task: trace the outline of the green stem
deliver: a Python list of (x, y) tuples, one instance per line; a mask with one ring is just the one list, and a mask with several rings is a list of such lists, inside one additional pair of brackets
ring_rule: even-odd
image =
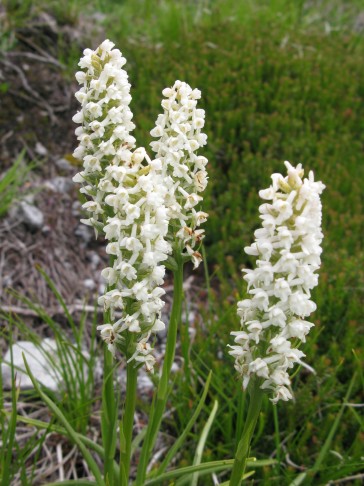
[(114, 480), (114, 461), (116, 445), (116, 416), (117, 418), (116, 404), (114, 388), (114, 367), (113, 356), (105, 344), (104, 346), (103, 392), (102, 403), (102, 435), (103, 447), (105, 452), (104, 461), (104, 476), (106, 483), (112, 485)]
[(273, 414), (274, 420), (275, 436), (276, 452), (277, 462), (278, 460), (277, 468), (277, 472), (279, 471), (281, 460), (281, 455), (280, 436), (279, 425), (278, 410), (278, 406), (277, 404), (273, 406)]
[(245, 472), (246, 463), (250, 448), (250, 445), (257, 421), (260, 413), (263, 395), (264, 393), (260, 388), (260, 383), (256, 381), (252, 385), (248, 412), (243, 431), (236, 453), (232, 472), (230, 480), (229, 486), (240, 486), (244, 472)]
[(129, 477), (131, 457), (131, 452), (133, 429), (136, 400), (137, 383), (138, 371), (133, 362), (127, 364), (127, 379), (126, 396), (125, 409), (123, 419), (120, 423), (120, 477), (123, 485), (127, 486)]
[(153, 450), (168, 398), (168, 391), (169, 377), (174, 360), (178, 325), (181, 318), (181, 314), (183, 295), (183, 262), (177, 259), (177, 268), (174, 272), (174, 286), (173, 303), (168, 330), (166, 349), (161, 378), (159, 382), (157, 390), (153, 400), (146, 436), (144, 440), (139, 463), (136, 481), (136, 486), (144, 486), (147, 466)]
[[(104, 451), (104, 480), (107, 485), (113, 485), (115, 476), (114, 473), (114, 464), (116, 448), (117, 426), (117, 401), (114, 386), (114, 371), (115, 367), (114, 358), (112, 354), (109, 350), (106, 344), (104, 344), (103, 380), (102, 397), (102, 414), (101, 419), (102, 439)], [(111, 315), (110, 310), (105, 310), (103, 316), (103, 323), (111, 323)], [(109, 263), (112, 268), (115, 257), (110, 254)], [(106, 290), (110, 290), (109, 286)]]

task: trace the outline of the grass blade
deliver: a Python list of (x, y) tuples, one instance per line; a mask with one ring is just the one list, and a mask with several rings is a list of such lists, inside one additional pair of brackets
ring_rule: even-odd
[[(17, 402), (19, 391), (16, 387), (16, 376), (14, 372), (14, 368), (15, 367), (11, 366), (12, 381), (11, 395), (12, 397), (12, 409), (10, 417), (9, 426), (7, 432), (3, 429), (3, 443), (2, 448), (5, 454), (6, 455), (1, 454), (2, 456), (2, 486), (6, 486), (10, 484), (12, 475), (11, 470), (11, 464), (13, 451), (13, 447), (16, 431)], [(13, 358), (12, 341), (10, 337), (10, 339), (11, 365), (13, 364)]]
[[(155, 478), (145, 480), (145, 486), (150, 486), (158, 484), (164, 481), (179, 477), (186, 475), (190, 475), (196, 472), (198, 472), (202, 475), (208, 474), (212, 473), (232, 469), (234, 461), (232, 458), (228, 460), (224, 460), (208, 462), (204, 463), (194, 466), (189, 466), (169, 471)], [(276, 464), (276, 461), (268, 459), (266, 460), (255, 460), (255, 458), (249, 458), (247, 462), (248, 466), (260, 467), (264, 467), (269, 466)]]
[[(217, 412), (218, 406), (218, 402), (215, 400), (211, 413), (204, 427), (197, 446), (195, 455), (193, 465), (200, 465), (202, 457), (206, 442), (209, 433)], [(191, 486), (197, 486), (198, 482), (199, 474), (197, 471), (192, 477)]]
[(319, 455), (314, 465), (313, 470), (314, 474), (319, 470), (331, 446), (331, 444), (343, 414), (345, 407), (345, 405), (349, 400), (356, 378), (356, 373), (354, 373), (343, 401), (343, 403), (337, 415), (328, 435)]
[(97, 485), (97, 483), (92, 481), (84, 480), (81, 479), (77, 480), (67, 480), (65, 481), (48, 483), (47, 486), (91, 486)]
[(313, 467), (305, 472), (302, 473), (297, 476), (294, 481), (290, 483), (290, 486), (297, 486), (303, 483), (309, 475), (311, 481), (319, 470), (326, 456), (330, 449), (333, 438), (339, 425), (346, 405), (348, 401), (355, 383), (356, 377), (356, 373), (354, 373), (345, 396), (343, 402), (337, 415), (334, 421), (329, 433)]
[(73, 334), (75, 339), (76, 339), (78, 344), (80, 344), (80, 336), (75, 323), (68, 309), (67, 305), (62, 297), (60, 293), (51, 279), (47, 274), (41, 267), (40, 265), (37, 265), (37, 269), (44, 279), (61, 306), (63, 310), (72, 329)]
[[(255, 474), (254, 470), (247, 473), (245, 473), (242, 477), (242, 479), (243, 481), (247, 479)], [(220, 486), (229, 486), (230, 482), (230, 480), (226, 481), (225, 482), (220, 484)]]
[(29, 171), (33, 169), (35, 165), (33, 162), (28, 165), (22, 166), (23, 158), (24, 160), (25, 149), (23, 149), (14, 162), (12, 166), (8, 169), (0, 180), (0, 192), (1, 196), (0, 207), (0, 218), (4, 216), (7, 212), (14, 200), (16, 200), (19, 193), (18, 189), (24, 182)]

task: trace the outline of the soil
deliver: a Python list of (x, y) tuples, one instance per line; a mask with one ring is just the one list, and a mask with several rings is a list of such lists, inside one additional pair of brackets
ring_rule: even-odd
[[(55, 297), (39, 272), (39, 266), (46, 272), (58, 288), (66, 302), (73, 304), (84, 301), (85, 297), (99, 290), (100, 283), (94, 279), (104, 265), (105, 256), (102, 242), (96, 242), (92, 234), (87, 233), (87, 228), (80, 229), (80, 216), (77, 187), (70, 181), (78, 169), (72, 155), (76, 142), (72, 117), (79, 107), (74, 97), (77, 85), (67, 74), (67, 69), (58, 59), (61, 42), (63, 51), (68, 48), (82, 52), (84, 39), (83, 30), (87, 31), (87, 21), (73, 29), (65, 25), (60, 25), (48, 14), (42, 13), (20, 27), (9, 28), (8, 36), (12, 44), (11, 48), (0, 53), (0, 87), (2, 91), (0, 117), (0, 177), (12, 164), (22, 150), (24, 150), (24, 164), (36, 161), (36, 168), (31, 171), (6, 217), (0, 220), (0, 284), (1, 304), (7, 306), (15, 305), (17, 299), (6, 290), (12, 289), (40, 303), (51, 310), (57, 303)], [(31, 228), (25, 224), (16, 206), (25, 197), (44, 214), (44, 222), (40, 228)], [(3, 8), (0, 12), (1, 20), (7, 19)], [(57, 187), (57, 180), (61, 182), (61, 187)]]

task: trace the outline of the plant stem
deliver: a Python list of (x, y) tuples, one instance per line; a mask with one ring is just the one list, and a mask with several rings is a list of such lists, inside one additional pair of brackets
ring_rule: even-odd
[(177, 268), (174, 272), (174, 286), (173, 303), (168, 330), (166, 349), (161, 378), (159, 382), (158, 387), (153, 400), (146, 436), (144, 440), (139, 463), (136, 481), (136, 486), (144, 486), (148, 462), (153, 450), (168, 398), (168, 389), (169, 377), (174, 360), (178, 325), (181, 318), (181, 314), (183, 295), (183, 261), (177, 259)]
[(134, 419), (136, 400), (138, 369), (133, 365), (136, 364), (132, 362), (127, 364), (127, 377), (126, 396), (125, 409), (123, 419), (120, 423), (120, 476), (122, 483), (127, 486), (129, 477), (131, 457), (131, 450), (132, 438)]
[(112, 485), (114, 478), (114, 460), (116, 444), (116, 406), (113, 376), (114, 378), (113, 367), (114, 367), (113, 356), (105, 344), (104, 349), (103, 389), (102, 406), (102, 433), (103, 447), (105, 452), (104, 461), (104, 476), (106, 483)]
[(276, 453), (276, 457), (278, 462), (276, 468), (278, 473), (279, 471), (281, 460), (281, 453), (280, 436), (279, 425), (278, 410), (278, 406), (277, 404), (273, 406), (273, 413), (274, 421), (275, 435)]
[(248, 412), (243, 431), (236, 453), (232, 472), (230, 480), (229, 486), (240, 486), (244, 472), (245, 472), (246, 463), (250, 448), (250, 445), (257, 421), (260, 413), (263, 395), (264, 393), (260, 388), (260, 383), (256, 381), (252, 384)]

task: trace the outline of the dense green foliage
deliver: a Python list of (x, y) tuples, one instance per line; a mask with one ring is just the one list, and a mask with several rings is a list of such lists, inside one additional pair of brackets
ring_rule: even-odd
[[(231, 363), (225, 354), (229, 331), (238, 326), (232, 304), (243, 286), (239, 276), (239, 266), (250, 264), (242, 249), (250, 243), (258, 223), (258, 190), (269, 185), (270, 173), (283, 170), (283, 160), (302, 164), (327, 186), (323, 199), (325, 240), (320, 285), (314, 296), (319, 307), (312, 320), (317, 324), (304, 348), (309, 363), (315, 368), (317, 375), (298, 374), (295, 383), (296, 403), (279, 405), (279, 432), (274, 426), (272, 407), (267, 402), (253, 450), (260, 458), (270, 454), (279, 442), (285, 441), (278, 453), (282, 458), (288, 453), (292, 462), (312, 468), (328, 436), (354, 372), (360, 366), (352, 351), (360, 355), (361, 305), (363, 294), (363, 250), (361, 244), (363, 229), (362, 197), (364, 130), (364, 90), (363, 39), (349, 28), (328, 32), (320, 25), (307, 25), (304, 18), (292, 18), (293, 12), (283, 15), (252, 13), (248, 21), (237, 13), (234, 18), (221, 17), (215, 9), (208, 19), (193, 27), (186, 13), (184, 21), (178, 19), (169, 8), (170, 22), (147, 10), (135, 20), (135, 29), (120, 28), (117, 22), (107, 23), (107, 34), (121, 49), (128, 60), (128, 68), (133, 88), (133, 104), (139, 144), (149, 144), (151, 121), (159, 114), (160, 91), (179, 77), (203, 92), (202, 104), (206, 112), (208, 145), (204, 153), (209, 159), (210, 185), (204, 207), (210, 215), (206, 228), (206, 252), (210, 270), (215, 271), (209, 301), (215, 320), (207, 312), (192, 349), (191, 364), (193, 370), (206, 373), (211, 365), (215, 374), (213, 382), (221, 403), (210, 444), (211, 454), (207, 459), (230, 455), (241, 400), (230, 401), (232, 387), (240, 394)], [(354, 408), (346, 407), (329, 449), (338, 453), (342, 459), (333, 453), (326, 454), (320, 474), (321, 481), (342, 477), (360, 468), (360, 422)], [(357, 375), (349, 402), (359, 401), (364, 381)], [(294, 468), (276, 470), (276, 485), (291, 479)], [(186, 420), (184, 406), (176, 407), (181, 429)], [(175, 405), (180, 404), (186, 394), (182, 391), (176, 395)]]

